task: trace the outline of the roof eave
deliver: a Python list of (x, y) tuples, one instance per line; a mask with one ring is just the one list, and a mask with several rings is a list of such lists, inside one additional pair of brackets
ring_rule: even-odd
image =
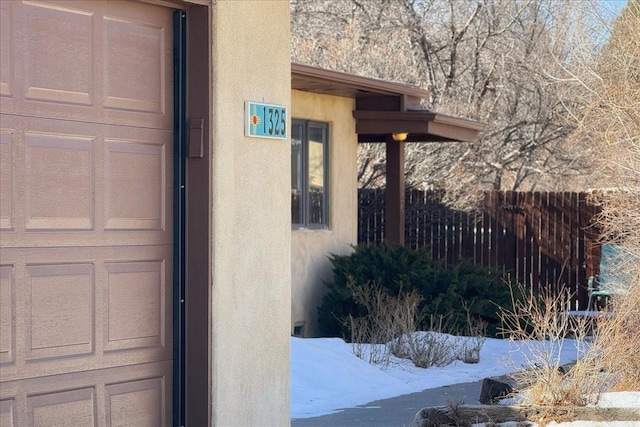
[(452, 141), (469, 142), (477, 139), (480, 131), (485, 130), (485, 125), (474, 120), (442, 114), (427, 110), (420, 110), (420, 100), (429, 96), (429, 91), (410, 85), (365, 77), (299, 64), (291, 63), (291, 75), (292, 89), (329, 95), (356, 98), (356, 108), (353, 112), (359, 142), (385, 142), (389, 134), (409, 132), (408, 142)]
[(385, 135), (396, 133), (408, 133), (407, 142), (430, 142), (451, 141), (468, 142), (475, 141), (481, 131), (485, 130), (485, 126), (481, 123), (472, 120), (440, 114), (428, 111), (411, 111), (407, 112), (395, 111), (356, 111), (352, 113), (356, 121), (356, 132), (359, 136), (359, 142), (385, 142)]
[(332, 93), (328, 88), (339, 91), (347, 88), (353, 91), (352, 95), (341, 95), (344, 96), (366, 96), (370, 94), (391, 95), (399, 96), (404, 95), (421, 98), (425, 98), (429, 96), (429, 91), (407, 84), (392, 82), (323, 69), (306, 65), (291, 63), (292, 89), (303, 90), (322, 93)]

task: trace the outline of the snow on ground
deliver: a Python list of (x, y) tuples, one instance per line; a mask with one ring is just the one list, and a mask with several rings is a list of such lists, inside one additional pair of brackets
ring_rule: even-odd
[[(319, 338), (313, 339), (291, 338), (291, 418), (306, 418), (332, 413), (342, 408), (354, 407), (376, 400), (394, 397), (424, 390), (458, 383), (478, 381), (490, 376), (501, 375), (515, 371), (526, 363), (526, 354), (530, 354), (531, 344), (488, 338), (485, 342), (481, 352), (480, 362), (476, 364), (467, 364), (457, 361), (445, 367), (424, 369), (416, 368), (410, 361), (392, 358), (391, 364), (385, 368), (372, 365), (358, 358), (353, 354), (351, 345), (338, 338)], [(561, 363), (568, 363), (577, 360), (577, 351), (573, 341), (568, 341), (561, 350)]]
[[(353, 354), (351, 345), (338, 338), (325, 338), (311, 339), (291, 338), (291, 418), (305, 418), (333, 413), (342, 408), (354, 407), (374, 401), (452, 384), (482, 380), (486, 377), (507, 374), (527, 365), (527, 358), (536, 344), (494, 339), (487, 339), (482, 347), (480, 362), (476, 364), (467, 364), (457, 361), (445, 367), (422, 369), (405, 360), (393, 359), (388, 367), (382, 368), (370, 364), (358, 358)], [(598, 405), (612, 407), (640, 407), (640, 392), (604, 393)], [(626, 422), (593, 422), (575, 421), (560, 423), (549, 423), (548, 427), (640, 427), (640, 421)], [(578, 352), (573, 341), (568, 340), (560, 351), (562, 364), (577, 360)]]
[(605, 393), (600, 399), (597, 406), (602, 407), (629, 408), (636, 408), (640, 407), (640, 390), (635, 392), (613, 392)]

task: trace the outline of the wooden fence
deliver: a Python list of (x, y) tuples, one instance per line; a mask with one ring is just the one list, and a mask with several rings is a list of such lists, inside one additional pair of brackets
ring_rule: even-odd
[[(405, 196), (405, 245), (412, 248), (430, 248), (431, 256), (452, 265), (462, 259), (469, 259), (478, 264), (501, 269), (505, 277), (538, 289), (543, 286), (550, 286), (556, 291), (563, 287), (569, 287), (574, 294), (572, 309), (585, 309), (587, 304), (587, 278), (598, 273), (600, 259), (599, 232), (592, 221), (599, 209), (588, 202), (586, 193), (566, 192), (529, 192), (493, 191), (485, 193), (481, 211), (474, 214), (451, 209), (442, 203), (443, 192), (433, 191), (408, 190)], [(374, 243), (384, 241), (384, 190), (359, 190), (359, 243)]]

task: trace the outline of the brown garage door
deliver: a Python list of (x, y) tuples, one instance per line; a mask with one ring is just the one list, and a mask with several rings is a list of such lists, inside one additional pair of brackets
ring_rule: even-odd
[(138, 2), (78, 0), (52, 2), (0, 0), (1, 13), (0, 136), (0, 426), (159, 426), (171, 423), (172, 313), (172, 135), (173, 117), (172, 83), (172, 10)]

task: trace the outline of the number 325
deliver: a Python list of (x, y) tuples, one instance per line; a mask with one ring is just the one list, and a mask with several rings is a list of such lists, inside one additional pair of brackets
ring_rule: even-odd
[(266, 109), (266, 116), (267, 120), (263, 124), (263, 131), (269, 135), (282, 136), (286, 136), (286, 115), (285, 110), (277, 108), (270, 107)]

